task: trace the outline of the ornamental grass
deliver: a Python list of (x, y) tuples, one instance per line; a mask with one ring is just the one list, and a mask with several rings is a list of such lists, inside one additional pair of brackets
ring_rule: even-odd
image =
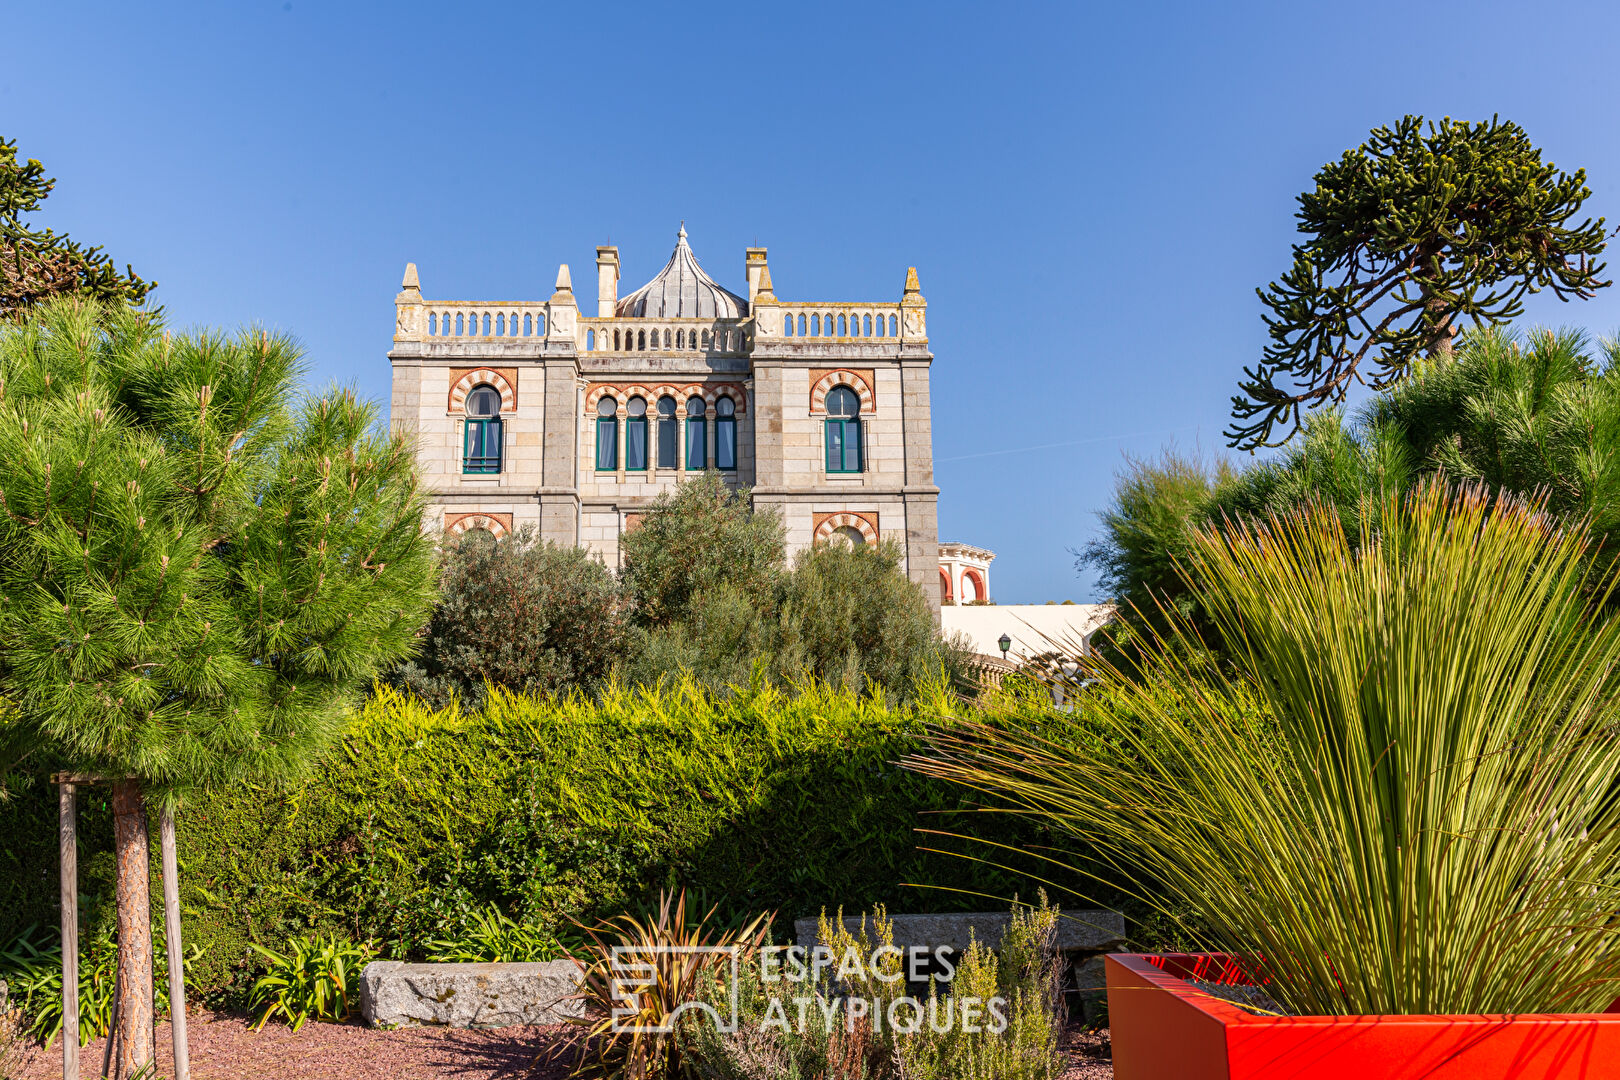
[(908, 767), (976, 789), (1005, 810), (1047, 823), (1080, 846), (1100, 850), (1146, 901), (1180, 920), (1206, 949), (1234, 954), (1285, 1010), (1297, 1014), (1450, 1014), (1602, 1011), (1620, 995), (1620, 736), (1616, 727), (1620, 623), (1604, 614), (1613, 580), (1608, 567), (1592, 567), (1589, 532), (1546, 514), (1543, 504), (1432, 484), (1365, 503), (1358, 543), (1327, 506), (1197, 535), (1182, 571), (1229, 649), (1230, 664), (1212, 663), (1191, 630), (1174, 623), (1130, 673), (1085, 657), (1092, 683), (1071, 715), (940, 725)]

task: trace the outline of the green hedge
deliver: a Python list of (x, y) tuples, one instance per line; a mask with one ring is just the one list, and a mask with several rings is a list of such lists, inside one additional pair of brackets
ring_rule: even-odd
[[(457, 933), (471, 912), (492, 901), (516, 917), (551, 928), (636, 907), (667, 885), (685, 885), (731, 914), (775, 908), (788, 919), (832, 908), (865, 909), (881, 901), (897, 911), (969, 910), (1033, 888), (1029, 880), (969, 859), (919, 849), (951, 845), (914, 832), (920, 826), (960, 829), (963, 792), (899, 769), (893, 763), (914, 747), (922, 723), (958, 706), (942, 695), (899, 710), (880, 699), (816, 686), (791, 694), (765, 686), (717, 698), (688, 683), (665, 690), (611, 691), (597, 699), (520, 698), (495, 691), (480, 714), (438, 711), (384, 690), (357, 715), (346, 738), (304, 782), (282, 791), (254, 788), (198, 796), (178, 817), (186, 937), (206, 950), (192, 977), (217, 1000), (239, 996), (252, 966), (250, 940), (273, 946), (310, 929), (380, 940), (390, 955), (412, 956), (427, 938)], [(0, 809), (0, 943), (31, 922), (56, 922), (54, 788), (36, 781)], [(94, 792), (83, 812), (83, 890), (111, 900), (110, 813)], [(1025, 850), (1042, 840), (1033, 830), (995, 814), (973, 820), (970, 831)]]

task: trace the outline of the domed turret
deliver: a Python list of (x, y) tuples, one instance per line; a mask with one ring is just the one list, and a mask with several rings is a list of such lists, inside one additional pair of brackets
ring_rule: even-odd
[(663, 318), (740, 318), (748, 315), (748, 301), (720, 286), (701, 269), (689, 246), (683, 223), (679, 231), (676, 247), (665, 267), (647, 284), (617, 302), (616, 314), (620, 316)]

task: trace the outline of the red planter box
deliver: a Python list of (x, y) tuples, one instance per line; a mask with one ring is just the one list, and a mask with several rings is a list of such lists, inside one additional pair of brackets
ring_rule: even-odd
[(1535, 1015), (1270, 1017), (1253, 1014), (1190, 985), (1185, 979), (1232, 983), (1246, 982), (1228, 958), (1217, 954), (1116, 954), (1106, 958), (1109, 1017), (1116, 1080), (1450, 1080), (1541, 1080), (1545, 1078), (1620, 1078), (1620, 1013)]

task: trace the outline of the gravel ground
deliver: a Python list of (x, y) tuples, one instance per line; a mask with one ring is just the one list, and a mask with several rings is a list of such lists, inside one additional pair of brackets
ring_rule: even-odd
[[(348, 1024), (307, 1023), (296, 1035), (284, 1026), (270, 1025), (255, 1033), (243, 1018), (224, 1015), (194, 1014), (188, 1027), (194, 1080), (495, 1080), (500, 1077), (527, 1080), (564, 1080), (567, 1063), (547, 1063), (542, 1058), (562, 1028), (516, 1027), (497, 1029), (419, 1028), (384, 1032)], [(1071, 1029), (1067, 1041), (1070, 1064), (1060, 1080), (1112, 1080), (1106, 1032), (1084, 1032)], [(47, 1051), (35, 1049), (16, 1080), (50, 1080), (61, 1075), (60, 1044)], [(97, 1076), (105, 1044), (99, 1040), (81, 1050), (81, 1077)], [(173, 1076), (168, 1024), (158, 1025), (159, 1076)]]

